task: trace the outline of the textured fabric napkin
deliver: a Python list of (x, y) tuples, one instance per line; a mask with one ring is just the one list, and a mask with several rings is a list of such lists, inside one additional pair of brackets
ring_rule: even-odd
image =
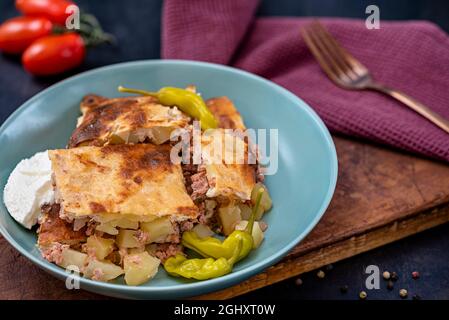
[[(348, 91), (338, 88), (326, 77), (309, 51), (299, 33), (300, 28), (311, 21), (307, 18), (255, 18), (258, 0), (197, 0), (193, 1), (175, 0), (166, 0), (163, 7), (162, 58), (198, 60), (231, 65), (251, 72), (271, 80), (290, 90), (311, 105), (323, 119), (331, 131), (374, 141), (435, 158), (449, 161), (449, 135), (398, 102), (379, 93), (364, 91)], [(409, 94), (449, 120), (449, 37), (435, 25), (427, 22), (381, 22), (381, 30), (368, 30), (362, 20), (337, 19), (319, 19), (344, 47), (372, 71), (376, 80)]]

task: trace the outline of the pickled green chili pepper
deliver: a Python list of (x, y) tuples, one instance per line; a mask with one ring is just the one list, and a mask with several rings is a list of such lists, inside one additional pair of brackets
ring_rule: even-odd
[(229, 260), (223, 257), (216, 259), (210, 258), (196, 259), (188, 259), (184, 256), (180, 254), (169, 258), (165, 261), (164, 266), (165, 270), (171, 275), (186, 278), (200, 280), (205, 280), (222, 276), (231, 272), (234, 264), (236, 262), (242, 247), (241, 240), (234, 249), (233, 254)]
[(237, 262), (247, 256), (252, 249), (253, 243), (252, 231), (256, 215), (258, 211), (264, 190), (260, 188), (256, 199), (256, 203), (252, 210), (251, 215), (245, 230), (234, 230), (223, 242), (216, 238), (210, 237), (201, 238), (193, 231), (184, 232), (182, 238), (182, 243), (185, 247), (190, 248), (204, 257), (211, 257), (217, 259), (221, 257), (229, 259), (233, 255), (235, 248), (241, 241), (242, 247), (238, 255)]
[(126, 88), (119, 86), (117, 91), (138, 94), (155, 97), (161, 104), (169, 106), (177, 106), (182, 111), (200, 121), (202, 130), (218, 128), (218, 122), (201, 97), (195, 93), (185, 89), (172, 87), (164, 87), (156, 92), (152, 92), (136, 89)]
[(258, 192), (256, 202), (247, 225), (244, 231), (236, 230), (227, 237), (223, 242), (213, 237), (199, 238), (194, 232), (184, 232), (182, 241), (183, 245), (194, 250), (206, 258), (199, 259), (188, 259), (184, 256), (179, 254), (166, 260), (164, 264), (164, 268), (170, 275), (200, 280), (204, 280), (219, 277), (227, 274), (231, 272), (234, 264), (248, 255), (253, 246), (252, 231), (255, 219), (261, 200), (264, 191), (262, 187)]

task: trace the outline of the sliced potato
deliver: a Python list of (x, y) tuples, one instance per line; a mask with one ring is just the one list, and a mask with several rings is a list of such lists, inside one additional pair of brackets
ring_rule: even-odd
[(148, 252), (144, 251), (145, 252), (128, 255), (124, 259), (125, 281), (128, 285), (136, 286), (146, 282), (155, 276), (158, 270), (160, 264), (160, 260), (148, 254)]
[(169, 140), (170, 140), (170, 135), (173, 130), (172, 128), (168, 127), (153, 127), (155, 128), (152, 128), (151, 136), (152, 134), (152, 139), (151, 139), (153, 143), (158, 145), (164, 143)]
[(75, 266), (77, 267), (79, 272), (81, 272), (87, 262), (87, 258), (88, 258), (87, 254), (68, 248), (63, 250), (62, 255), (62, 260), (61, 264), (58, 264), (62, 267), (67, 268), (71, 266)]
[(130, 229), (137, 230), (139, 226), (139, 224), (137, 221), (133, 221), (123, 218), (124, 219), (120, 219), (111, 221), (111, 225), (115, 227), (117, 227), (125, 229)]
[(199, 236), (197, 237), (203, 238), (214, 235), (214, 233), (210, 228), (209, 226), (202, 224), (197, 224), (197, 225), (193, 227), (192, 231), (196, 233)]
[(164, 217), (148, 222), (141, 222), (140, 227), (146, 234), (147, 232), (149, 237), (147, 243), (164, 243), (167, 238), (170, 234), (176, 233), (175, 232), (173, 225), (168, 217)]
[(108, 281), (114, 279), (119, 276), (123, 274), (124, 272), (122, 268), (108, 261), (91, 260), (87, 266), (84, 270), (84, 277), (91, 278), (98, 281)]
[(112, 224), (108, 222), (109, 223), (102, 223), (97, 226), (95, 230), (100, 231), (106, 233), (110, 235), (116, 235), (119, 233), (118, 229), (115, 228)]
[[(264, 238), (264, 234), (260, 226), (259, 222), (255, 221), (253, 227), (252, 233), (253, 241), (253, 248), (255, 249), (259, 247), (262, 242)], [(238, 230), (244, 230), (246, 227), (249, 221), (243, 220), (236, 225), (235, 229)]]
[(228, 235), (234, 231), (236, 224), (241, 221), (241, 218), (240, 209), (238, 206), (230, 205), (228, 206), (219, 208), (218, 211), (219, 218), (223, 228), (223, 234)]
[(96, 228), (96, 230), (112, 235), (117, 235), (119, 232), (117, 228), (130, 229), (134, 229), (134, 230), (138, 229), (139, 225), (138, 221), (134, 221), (127, 219), (123, 218), (121, 219), (116, 219), (105, 222), (103, 222), (99, 225)]
[(132, 230), (120, 229), (119, 233), (116, 238), (116, 242), (118, 247), (121, 248), (136, 248), (141, 247), (141, 245), (138, 241), (135, 235), (136, 235), (136, 231)]
[(91, 251), (93, 252), (98, 260), (102, 260), (112, 252), (114, 248), (114, 240), (112, 239), (107, 239), (95, 235), (88, 237), (86, 245), (87, 245), (88, 252)]

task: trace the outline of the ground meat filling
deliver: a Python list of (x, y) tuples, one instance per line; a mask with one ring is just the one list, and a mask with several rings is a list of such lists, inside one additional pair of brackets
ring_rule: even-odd
[(85, 242), (86, 238), (85, 233), (85, 227), (83, 227), (77, 231), (73, 231), (73, 223), (69, 223), (59, 217), (60, 208), (59, 204), (53, 204), (51, 205), (45, 205), (41, 207), (42, 214), (38, 221), (39, 225), (38, 231), (38, 245), (42, 247), (46, 247), (54, 243), (58, 243), (74, 245)]
[(192, 181), (191, 176), (197, 173), (198, 171), (197, 165), (189, 164), (185, 164), (187, 165), (182, 165), (182, 169), (185, 182), (186, 189), (189, 195), (191, 195), (193, 191), (191, 185), (192, 185)]
[(162, 244), (158, 244), (154, 246), (154, 248), (153, 255), (160, 259), (163, 263), (169, 258), (178, 254), (184, 254), (183, 251), (183, 247), (180, 245), (168, 243), (164, 243)]
[(93, 235), (95, 232), (96, 227), (100, 224), (99, 223), (92, 219), (87, 222), (87, 224), (86, 235), (89, 236)]
[(190, 230), (197, 223), (203, 224), (208, 226), (215, 230), (219, 231), (219, 224), (216, 215), (217, 204), (216, 201), (207, 199), (206, 194), (210, 187), (215, 181), (208, 181), (204, 165), (184, 164), (182, 167), (186, 187), (187, 191), (199, 209), (199, 215), (196, 219), (187, 223), (181, 223), (180, 227), (182, 232)]
[(93, 274), (91, 278), (93, 280), (100, 281), (104, 275), (104, 274), (103, 270), (99, 268), (96, 268), (93, 270)]
[(137, 230), (137, 231), (134, 236), (136, 240), (141, 246), (145, 246), (145, 244), (148, 240), (149, 239), (149, 235), (148, 233), (141, 230)]
[(181, 222), (179, 227), (181, 232), (182, 233), (188, 231), (189, 231), (193, 228), (196, 221), (188, 220), (186, 221)]
[(198, 205), (202, 203), (206, 198), (206, 194), (209, 189), (210, 185), (207, 178), (205, 166), (199, 165), (187, 164), (182, 166), (183, 173), (185, 181), (186, 188), (193, 201)]
[(209, 188), (209, 185), (206, 174), (206, 169), (202, 168), (195, 174), (191, 176), (192, 185), (191, 183), (192, 192), (191, 197), (194, 202), (196, 202), (204, 200), (206, 196), (206, 194)]
[(42, 257), (50, 262), (56, 263), (57, 264), (61, 264), (63, 259), (63, 258), (62, 254), (65, 249), (69, 248), (69, 245), (66, 245), (58, 243), (54, 243), (54, 244), (47, 248), (43, 250), (42, 251)]

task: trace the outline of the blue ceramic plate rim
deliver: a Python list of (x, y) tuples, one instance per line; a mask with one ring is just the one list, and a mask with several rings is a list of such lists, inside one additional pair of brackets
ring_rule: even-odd
[[(315, 217), (309, 225), (287, 245), (275, 254), (255, 264), (241, 270), (233, 272), (220, 278), (176, 285), (152, 287), (127, 286), (122, 284), (117, 284), (93, 281), (85, 278), (80, 278), (81, 286), (89, 290), (90, 287), (100, 287), (102, 292), (109, 290), (111, 295), (129, 292), (136, 292), (154, 294), (160, 293), (162, 295), (176, 291), (175, 297), (191, 295), (195, 292), (203, 293), (227, 287), (242, 281), (260, 272), (266, 268), (273, 265), (283, 257), (311, 231), (319, 221), (325, 212), (332, 198), (336, 185), (338, 173), (338, 165), (336, 149), (330, 134), (327, 128), (321, 119), (311, 107), (301, 99), (286, 89), (266, 79), (251, 73), (231, 67), (211, 63), (186, 60), (168, 60), (141, 60), (114, 64), (89, 70), (63, 80), (43, 90), (25, 102), (9, 116), (0, 128), (0, 135), (2, 135), (5, 128), (19, 116), (31, 104), (45, 95), (57, 86), (61, 86), (96, 72), (112, 69), (143, 65), (162, 64), (186, 65), (207, 67), (225, 71), (230, 71), (258, 82), (266, 83), (277, 92), (302, 105), (305, 110), (320, 130), (330, 151), (330, 183), (325, 197)], [(37, 258), (20, 246), (0, 223), (0, 233), (13, 247), (39, 267), (59, 278), (67, 278), (67, 273), (63, 269), (49, 264)]]

